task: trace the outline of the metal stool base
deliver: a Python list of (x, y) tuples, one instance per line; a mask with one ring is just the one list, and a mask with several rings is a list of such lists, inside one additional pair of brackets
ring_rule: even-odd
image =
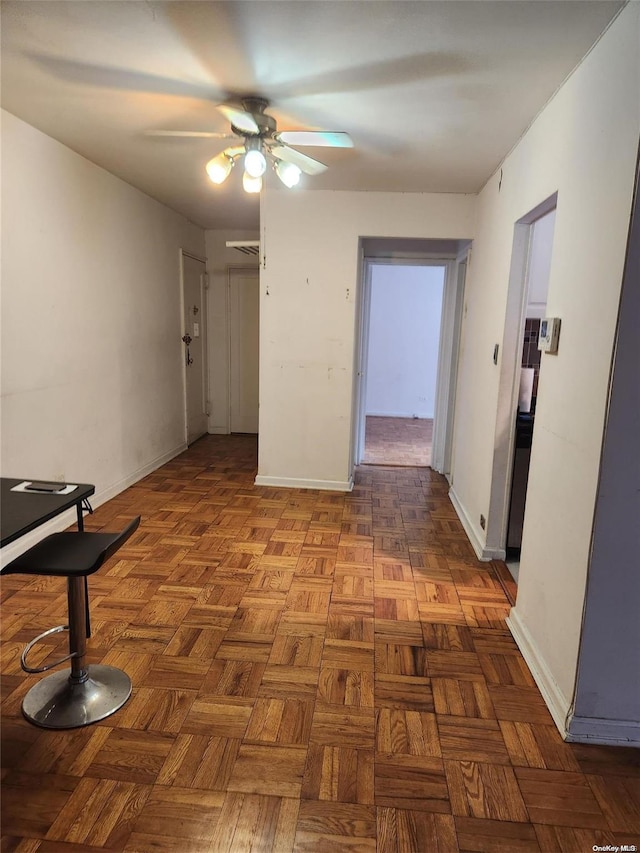
[(122, 707), (129, 698), (132, 688), (131, 680), (125, 672), (117, 668), (104, 665), (89, 665), (87, 680), (81, 683), (72, 683), (69, 670), (58, 672), (44, 678), (31, 688), (23, 700), (22, 709), (24, 716), (33, 723), (44, 728), (63, 729), (86, 726), (108, 717)]

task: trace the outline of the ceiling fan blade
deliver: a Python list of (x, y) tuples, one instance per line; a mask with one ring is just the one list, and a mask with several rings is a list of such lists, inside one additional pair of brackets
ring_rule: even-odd
[(223, 113), (233, 126), (242, 131), (248, 133), (259, 133), (259, 127), (252, 114), (242, 109), (225, 104), (221, 104), (217, 106), (219, 111)]
[(353, 147), (353, 142), (348, 133), (342, 132), (320, 131), (284, 131), (277, 134), (277, 138), (282, 142), (289, 145), (300, 146), (310, 146), (344, 148), (349, 148)]
[(57, 78), (74, 84), (119, 90), (185, 97), (210, 101), (216, 101), (225, 97), (225, 93), (208, 85), (198, 84), (115, 67), (81, 62), (42, 54), (31, 53), (26, 56), (47, 73)]
[(144, 136), (167, 137), (205, 138), (228, 139), (235, 138), (233, 135), (216, 132), (197, 131), (163, 130), (148, 130), (144, 132)]
[(324, 164), (312, 158), (285, 145), (277, 145), (270, 148), (272, 154), (283, 161), (291, 163), (297, 166), (303, 172), (309, 175), (318, 175), (326, 171), (328, 167)]

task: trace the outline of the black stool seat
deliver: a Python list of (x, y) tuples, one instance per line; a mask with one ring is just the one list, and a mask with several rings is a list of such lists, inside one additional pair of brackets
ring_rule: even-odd
[[(139, 515), (120, 533), (67, 532), (50, 535), (3, 568), (1, 573), (67, 577), (69, 624), (49, 629), (30, 642), (22, 653), (21, 666), (27, 672), (43, 672), (71, 659), (71, 670), (57, 672), (44, 678), (28, 691), (23, 701), (22, 710), (28, 720), (46, 728), (63, 729), (87, 725), (105, 718), (123, 706), (131, 694), (132, 685), (128, 675), (118, 668), (98, 664), (85, 667), (86, 643), (88, 632), (88, 611), (87, 576), (97, 571), (131, 536), (141, 523)], [(37, 668), (29, 667), (26, 659), (31, 648), (42, 639), (63, 630), (69, 630), (69, 654), (54, 663)]]
[(69, 577), (76, 576), (87, 576), (97, 571), (106, 560), (110, 558), (135, 531), (141, 522), (139, 515), (120, 533), (66, 532), (53, 534), (38, 543), (2, 569), (2, 574), (22, 574)]

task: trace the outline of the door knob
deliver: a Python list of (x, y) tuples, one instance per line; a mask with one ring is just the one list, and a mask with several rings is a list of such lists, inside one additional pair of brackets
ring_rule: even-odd
[(186, 345), (186, 363), (187, 367), (193, 363), (193, 359), (191, 358), (190, 353), (189, 345), (191, 344), (192, 340), (191, 336), (188, 333), (182, 336), (182, 340)]

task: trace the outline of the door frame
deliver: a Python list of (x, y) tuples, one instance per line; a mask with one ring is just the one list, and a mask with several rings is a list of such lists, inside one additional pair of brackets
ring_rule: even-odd
[(467, 271), (471, 258), (471, 243), (458, 254), (454, 260), (450, 259), (447, 264), (441, 322), (438, 371), (437, 378), (432, 455), (432, 469), (450, 479), (452, 475), (453, 441), (455, 413), (455, 403), (464, 298)]
[(557, 208), (558, 193), (556, 192), (515, 222), (502, 348), (498, 393), (489, 507), (487, 517), (486, 545), (483, 549), (483, 559), (505, 559), (506, 548), (516, 434), (516, 425), (528, 291), (529, 264), (532, 227), (536, 221)]
[[(207, 328), (208, 324), (208, 291), (209, 285), (207, 267), (207, 259), (180, 247), (179, 255), (180, 303), (180, 329), (184, 335), (186, 319), (184, 307), (185, 303), (185, 286), (184, 259), (188, 258), (204, 264), (204, 270), (200, 278), (202, 326), (202, 351), (203, 357), (202, 374), (204, 413), (208, 418), (210, 414), (209, 373), (208, 367), (209, 363), (208, 340)], [(184, 426), (184, 437), (185, 445), (188, 446), (188, 406), (187, 383), (187, 371), (184, 353), (184, 348), (181, 344), (180, 350), (182, 374)]]
[(455, 258), (421, 257), (409, 257), (375, 258), (363, 256), (361, 260), (360, 289), (357, 309), (356, 358), (356, 378), (354, 424), (352, 439), (352, 468), (361, 463), (364, 452), (366, 417), (366, 394), (367, 378), (366, 373), (369, 350), (369, 334), (373, 267), (379, 265), (412, 266), (435, 266), (444, 268), (444, 275), (437, 371), (432, 454), (432, 468), (442, 473), (447, 443), (451, 443), (453, 407), (449, 405), (449, 392), (452, 380), (453, 351), (456, 355), (455, 364), (457, 366), (456, 311), (460, 312), (458, 288), (457, 263)]
[(226, 424), (227, 434), (231, 434), (231, 408), (232, 386), (232, 335), (231, 308), (232, 304), (231, 295), (231, 281), (233, 273), (247, 273), (257, 275), (258, 281), (258, 289), (260, 286), (260, 265), (249, 266), (245, 264), (228, 264), (226, 269), (227, 285), (225, 293), (226, 307), (225, 305), (226, 325), (227, 353), (227, 385)]

